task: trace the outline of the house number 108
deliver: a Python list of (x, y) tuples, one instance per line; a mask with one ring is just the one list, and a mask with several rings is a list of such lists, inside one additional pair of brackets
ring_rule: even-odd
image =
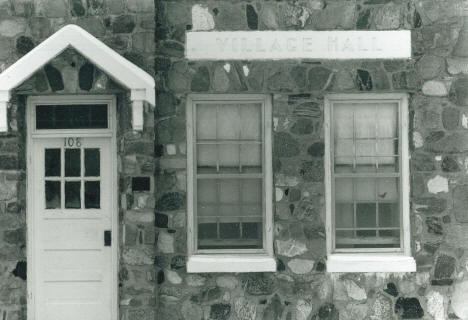
[(77, 138), (67, 137), (69, 138), (64, 138), (64, 146), (67, 147), (81, 147), (81, 138)]

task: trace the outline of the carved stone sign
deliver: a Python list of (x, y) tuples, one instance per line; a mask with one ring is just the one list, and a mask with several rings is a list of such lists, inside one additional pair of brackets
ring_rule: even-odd
[(219, 32), (187, 32), (186, 37), (186, 58), (193, 60), (264, 60), (287, 59), (405, 59), (411, 58), (411, 32), (407, 30), (399, 30), (397, 31), (251, 31)]

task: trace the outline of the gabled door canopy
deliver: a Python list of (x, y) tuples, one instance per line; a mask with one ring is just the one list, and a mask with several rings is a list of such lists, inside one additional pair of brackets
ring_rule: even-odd
[(7, 106), (11, 96), (11, 90), (16, 87), (31, 76), (40, 68), (69, 47), (73, 47), (77, 51), (120, 84), (131, 91), (132, 109), (132, 124), (134, 130), (143, 130), (143, 102), (145, 101), (154, 106), (155, 104), (155, 85), (153, 77), (123, 57), (86, 31), (77, 25), (70, 24), (62, 28), (48, 38), (0, 74), (0, 132), (6, 132), (8, 129), (7, 112)]

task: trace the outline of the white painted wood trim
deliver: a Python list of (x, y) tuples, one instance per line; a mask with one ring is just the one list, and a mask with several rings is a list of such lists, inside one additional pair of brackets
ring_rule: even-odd
[[(276, 262), (274, 258), (273, 239), (273, 193), (272, 160), (272, 103), (271, 96), (260, 94), (190, 94), (187, 99), (186, 110), (187, 152), (187, 225), (188, 229), (187, 242), (189, 259), (187, 268), (188, 272), (253, 272), (276, 271)], [(264, 228), (264, 250), (252, 249), (228, 250), (233, 253), (218, 254), (223, 250), (201, 250), (197, 252), (196, 243), (197, 239), (195, 221), (195, 205), (196, 189), (194, 185), (195, 180), (194, 140), (195, 136), (194, 111), (194, 103), (201, 102), (215, 103), (222, 102), (231, 102), (235, 101), (263, 103), (264, 147), (264, 171), (264, 188), (265, 210), (264, 217), (265, 221)], [(218, 263), (217, 267), (211, 267), (213, 259)]]
[[(82, 28), (75, 25), (71, 24), (62, 28), (40, 44), (0, 74), (0, 101), (5, 102), (9, 101), (10, 97), (10, 91), (27, 79), (32, 75), (40, 68), (62, 52), (68, 47), (72, 47), (120, 84), (126, 88), (131, 89), (131, 101), (146, 101), (155, 107), (155, 83), (153, 77), (137, 66), (126, 59)], [(0, 108), (0, 118), (3, 122), (4, 113), (3, 108)], [(0, 122), (0, 133), (4, 129)]]
[(264, 172), (265, 216), (265, 240), (264, 247), (269, 256), (274, 257), (273, 240), (273, 212), (274, 208), (273, 203), (273, 179), (272, 156), (273, 156), (272, 149), (272, 133), (273, 129), (272, 120), (272, 98), (270, 94), (265, 97), (264, 110)]
[[(34, 249), (35, 244), (34, 240), (35, 232), (33, 225), (34, 219), (32, 209), (34, 204), (32, 195), (34, 191), (33, 177), (32, 173), (34, 153), (32, 153), (33, 139), (42, 138), (51, 138), (64, 137), (68, 136), (72, 133), (90, 137), (110, 137), (111, 142), (112, 172), (113, 181), (110, 183), (113, 187), (112, 196), (112, 212), (111, 216), (112, 232), (112, 283), (112, 319), (119, 319), (119, 289), (118, 285), (119, 281), (118, 277), (119, 261), (119, 232), (118, 209), (118, 183), (117, 179), (118, 175), (116, 132), (117, 127), (116, 106), (116, 97), (112, 95), (70, 95), (64, 96), (57, 95), (53, 96), (31, 96), (27, 98), (26, 107), (27, 138), (26, 157), (26, 196), (27, 200), (26, 211), (26, 219), (27, 229), (26, 242), (27, 276), (27, 319), (33, 320), (37, 319), (34, 293), (35, 292), (36, 268), (33, 267), (35, 262)], [(62, 130), (48, 130), (50, 134), (35, 133), (35, 110), (34, 105), (38, 103), (45, 103), (104, 102), (109, 103), (109, 117), (108, 121), (109, 125), (109, 129), (99, 129), (90, 133), (91, 130), (86, 129)]]
[(410, 193), (410, 182), (409, 175), (410, 177), (409, 164), (409, 143), (408, 139), (409, 129), (408, 102), (408, 94), (402, 94), (400, 101), (400, 110), (401, 132), (401, 176), (400, 174), (402, 190), (402, 216), (403, 238), (403, 248), (405, 256), (411, 256), (411, 240), (410, 236), (411, 232), (410, 221), (410, 201), (409, 197)]
[(193, 255), (189, 257), (187, 264), (187, 273), (208, 273), (245, 272), (276, 272), (276, 261), (273, 257), (266, 255)]
[[(343, 94), (330, 94), (325, 97), (324, 107), (325, 153), (324, 159), (325, 177), (326, 241), (328, 258), (327, 267), (328, 272), (412, 272), (416, 270), (416, 264), (411, 255), (410, 218), (409, 219), (410, 210), (409, 195), (410, 191), (409, 176), (409, 155), (408, 132), (408, 95), (404, 93), (347, 93)], [(400, 126), (399, 130), (401, 142), (401, 183), (402, 237), (402, 250), (387, 253), (383, 248), (380, 252), (374, 252), (370, 249), (355, 250), (360, 252), (355, 252), (343, 249), (334, 251), (332, 204), (332, 191), (331, 158), (332, 154), (331, 145), (331, 107), (333, 102), (344, 102), (362, 101), (371, 102), (396, 102), (399, 106), (399, 116)], [(389, 265), (384, 265), (387, 260)], [(340, 254), (338, 252), (347, 252)]]
[(8, 101), (4, 101), (0, 100), (0, 132), (4, 132), (8, 131), (8, 118), (7, 111)]
[(413, 257), (404, 255), (400, 255), (390, 254), (386, 255), (366, 254), (333, 254), (327, 256), (327, 271), (332, 273), (335, 272), (416, 272), (416, 263)]
[(325, 195), (326, 223), (325, 222), (326, 231), (326, 244), (327, 252), (330, 253), (333, 251), (333, 238), (332, 219), (331, 215), (332, 209), (332, 205), (331, 168), (331, 157), (330, 124), (331, 118), (330, 111), (331, 105), (330, 100), (326, 98), (324, 104), (324, 122), (323, 126), (325, 131), (324, 138), (325, 147), (324, 154), (324, 161)]
[(187, 99), (186, 110), (186, 124), (187, 146), (187, 230), (187, 240), (188, 254), (189, 256), (195, 253), (195, 244), (196, 238), (195, 234), (194, 211), (194, 147), (193, 116), (193, 101), (190, 95)]

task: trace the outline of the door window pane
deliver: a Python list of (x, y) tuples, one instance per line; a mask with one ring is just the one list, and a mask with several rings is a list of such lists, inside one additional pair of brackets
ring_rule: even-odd
[(87, 129), (108, 128), (108, 109), (106, 104), (86, 105), (73, 105), (36, 105), (36, 129)]
[(60, 176), (61, 174), (61, 151), (58, 147), (57, 149), (53, 148), (55, 149), (45, 149), (45, 175), (46, 177), (53, 176)]
[(66, 181), (65, 184), (65, 208), (70, 209), (77, 209), (81, 208), (81, 182), (76, 182)]
[(85, 208), (87, 209), (96, 208), (100, 208), (100, 182), (98, 181), (86, 181), (85, 184)]
[(46, 209), (56, 209), (61, 207), (61, 194), (60, 181), (45, 181), (45, 191)]
[(76, 177), (80, 176), (81, 171), (80, 170), (81, 159), (80, 155), (81, 151), (80, 149), (65, 149), (65, 176), (68, 177)]
[(85, 176), (99, 176), (100, 174), (100, 150), (96, 148), (96, 149), (92, 148), (94, 149), (85, 149)]

